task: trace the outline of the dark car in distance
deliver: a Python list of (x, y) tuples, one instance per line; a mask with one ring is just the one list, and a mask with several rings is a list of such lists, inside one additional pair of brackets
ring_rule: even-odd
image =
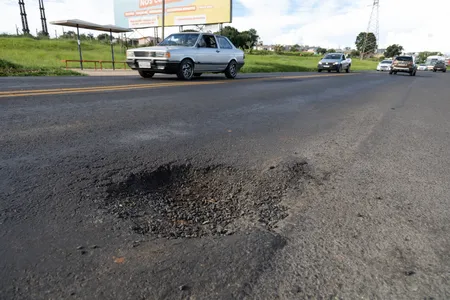
[(408, 73), (411, 75), (409, 76), (415, 76), (417, 71), (417, 66), (416, 64), (413, 56), (409, 56), (403, 55), (405, 56), (397, 56), (393, 61), (389, 74), (397, 74), (397, 72)]
[(447, 71), (447, 67), (446, 66), (445, 61), (440, 60), (436, 62), (433, 67), (433, 72), (435, 72), (440, 71), (445, 72)]

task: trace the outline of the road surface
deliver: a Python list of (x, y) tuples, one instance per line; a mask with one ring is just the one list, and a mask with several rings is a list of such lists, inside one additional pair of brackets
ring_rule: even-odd
[(260, 74), (227, 81), (221, 76), (200, 78), (187, 83), (164, 77), (146, 81), (138, 77), (18, 78), (0, 79), (0, 237), (0, 299), (450, 299), (450, 293), (450, 120), (450, 77), (446, 74), (421, 72), (415, 77), (369, 72), (344, 74)]

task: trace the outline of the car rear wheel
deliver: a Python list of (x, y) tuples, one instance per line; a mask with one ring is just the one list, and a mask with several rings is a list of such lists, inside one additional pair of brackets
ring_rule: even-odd
[(138, 71), (140, 76), (143, 78), (151, 78), (153, 77), (155, 73), (154, 72), (146, 71), (142, 71), (140, 70)]
[(232, 60), (228, 65), (226, 69), (225, 70), (224, 75), (225, 73), (226, 78), (230, 79), (234, 79), (237, 75), (237, 64), (235, 60)]
[(179, 79), (186, 80), (191, 80), (194, 75), (194, 64), (192, 60), (188, 59), (184, 59), (179, 65), (179, 70), (178, 68), (177, 76)]

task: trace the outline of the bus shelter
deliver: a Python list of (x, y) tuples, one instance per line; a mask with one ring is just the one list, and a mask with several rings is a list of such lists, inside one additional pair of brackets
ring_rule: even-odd
[(125, 33), (134, 31), (128, 28), (125, 28), (113, 25), (102, 25), (90, 22), (77, 19), (66, 20), (54, 21), (50, 22), (50, 24), (62, 26), (73, 27), (77, 29), (77, 41), (80, 60), (80, 66), (83, 71), (83, 60), (81, 44), (80, 37), (79, 28), (88, 29), (98, 31), (109, 32), (110, 38), (111, 52), (113, 69), (115, 69), (115, 60), (114, 53), (113, 38), (112, 33)]

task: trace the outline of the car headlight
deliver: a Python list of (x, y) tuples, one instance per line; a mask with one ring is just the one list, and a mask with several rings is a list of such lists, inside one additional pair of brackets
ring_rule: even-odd
[(320, 61), (317, 63), (320, 65), (322, 65), (322, 62)]
[(334, 65), (340, 64), (339, 63), (339, 62), (335, 62)]

